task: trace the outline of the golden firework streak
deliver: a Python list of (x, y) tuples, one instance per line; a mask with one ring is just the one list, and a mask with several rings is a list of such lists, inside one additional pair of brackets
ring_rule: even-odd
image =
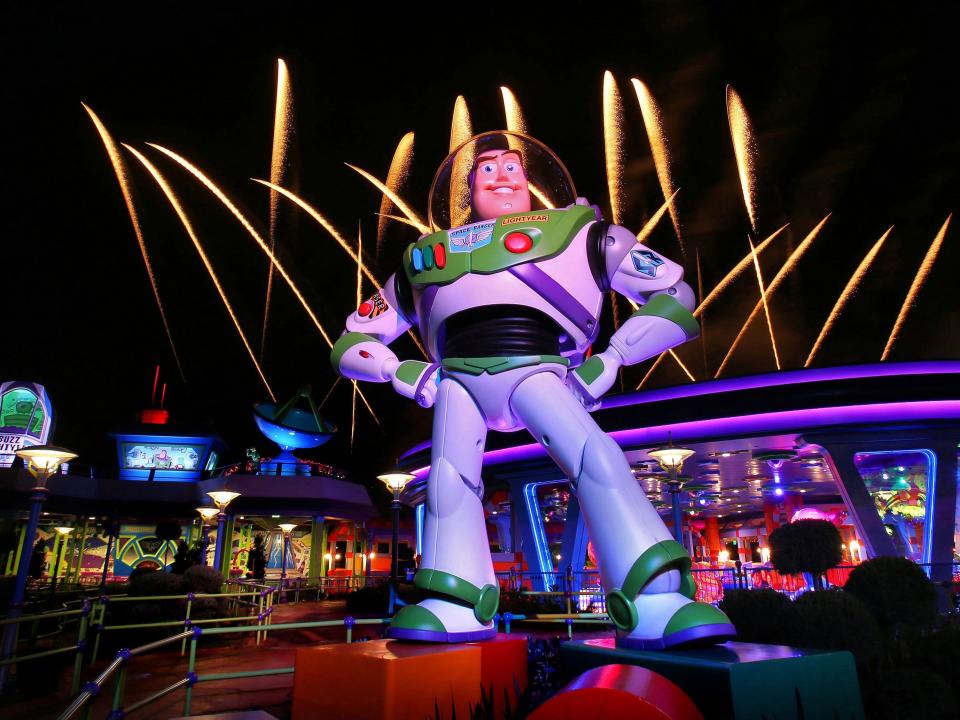
[(726, 100), (728, 120), (736, 160), (737, 168), (745, 204), (753, 231), (757, 232), (756, 183), (756, 148), (755, 137), (751, 121), (739, 95), (733, 87), (728, 85), (726, 89)]
[(318, 318), (293, 280), (271, 250), (266, 242), (242, 213), (224, 193), (196, 167), (187, 160), (176, 153), (160, 145), (152, 143), (147, 144), (168, 156), (197, 178), (207, 189), (215, 195), (243, 226), (274, 265), (306, 312), (315, 326), (329, 346), (333, 347), (333, 342), (320, 322)]
[(505, 86), (501, 86), (500, 89), (502, 97), (506, 126), (508, 131), (528, 134), (527, 126), (522, 109), (511, 90)]
[[(471, 143), (454, 157), (450, 178), (450, 186), (449, 209), (451, 226), (456, 227), (466, 223), (470, 214), (470, 191), (467, 180), (473, 165), (475, 153), (475, 144)], [(473, 135), (472, 124), (468, 107), (465, 98), (461, 95), (456, 98), (451, 125), (449, 144), (449, 152), (452, 152), (468, 141)]]
[(139, 160), (158, 184), (178, 216), (194, 246), (237, 331), (244, 346), (252, 362), (272, 401), (276, 403), (276, 397), (260, 365), (232, 307), (212, 265), (199, 240), (191, 223), (175, 193), (166, 180), (153, 164), (136, 149), (123, 142), (123, 146)]
[(603, 83), (602, 106), (606, 173), (612, 221), (618, 225), (622, 220), (623, 194), (622, 184), (624, 155), (623, 143), (623, 107), (622, 98), (617, 87), (613, 74), (608, 70), (604, 72)]
[[(747, 267), (752, 264), (753, 252), (748, 252), (724, 277), (698, 306), (693, 312), (694, 317), (699, 317), (720, 294), (728, 288), (736, 278), (740, 276)], [(789, 226), (785, 224), (756, 247), (756, 251), (758, 255), (765, 250), (772, 241)], [(648, 371), (636, 389), (640, 390), (652, 374), (666, 356), (668, 352), (663, 352), (657, 359)]]
[(945, 238), (948, 227), (952, 217), (952, 212), (947, 218), (932, 242), (909, 289), (881, 357), (881, 361), (886, 361), (904, 324), (905, 320), (932, 268)]
[(678, 188), (661, 206), (645, 224), (636, 237), (638, 242), (642, 244), (646, 244), (649, 237), (663, 216), (671, 206), (679, 190)]
[(767, 293), (765, 290), (760, 266), (755, 247), (749, 236), (747, 238), (757, 279), (761, 300), (763, 310), (767, 324), (776, 367), (778, 371), (781, 369), (772, 320), (767, 300)]
[(382, 182), (366, 171), (348, 163), (344, 163), (350, 168), (365, 178), (381, 192), (386, 195), (407, 218), (411, 221), (422, 235), (431, 231), (430, 227), (424, 224), (420, 218), (398, 194), (394, 192)]
[[(278, 186), (284, 184), (288, 167), (288, 154), (291, 134), (293, 97), (286, 65), (282, 59), (278, 59), (278, 71), (274, 126), (271, 157), (270, 181)], [(265, 352), (267, 331), (274, 278), (274, 265), (269, 263), (260, 349), (261, 361)], [(271, 252), (276, 253), (276, 237), (279, 207), (279, 195), (271, 191), (269, 201), (269, 239)]]
[[(831, 215), (829, 213), (804, 239), (791, 254), (766, 289), (765, 296), (769, 298), (793, 269), (817, 236)], [(728, 350), (714, 377), (719, 377), (733, 353), (736, 349), (749, 326), (762, 309), (762, 301), (758, 301)]]
[[(413, 159), (414, 133), (409, 131), (401, 139), (396, 148), (388, 170), (385, 184), (396, 194), (400, 191), (408, 178)], [(381, 201), (377, 232), (376, 257), (381, 253), (387, 227), (393, 216), (388, 214), (394, 205), (388, 196), (384, 195)]]
[(115, 142), (109, 132), (92, 109), (82, 102), (82, 107), (87, 112), (95, 126), (105, 147), (110, 161), (118, 181), (125, 204), (127, 208), (153, 293), (159, 310), (163, 326), (182, 380), (186, 383), (185, 374), (172, 335), (164, 307), (159, 294), (158, 286), (146, 245), (130, 187), (125, 164)]
[(822, 328), (803, 366), (809, 367), (822, 344), (846, 305), (858, 288), (882, 246), (893, 230), (892, 225), (876, 242), (860, 263), (848, 281)]
[[(633, 78), (631, 82), (637, 95), (659, 182), (665, 198), (675, 195), (675, 189), (672, 176), (669, 149), (663, 127), (661, 110), (645, 85), (640, 80)], [(680, 229), (680, 225), (676, 206), (670, 205), (670, 213), (676, 236), (682, 252), (685, 256), (685, 249)]]
[[(312, 206), (294, 193), (266, 181), (254, 178), (253, 181), (266, 186), (279, 193), (293, 202), (305, 211), (329, 233), (347, 253), (354, 262), (358, 264), (362, 271), (376, 288), (384, 287), (361, 260), (343, 237), (329, 221), (318, 211)], [(412, 330), (408, 330), (408, 334), (426, 358), (426, 351)]]

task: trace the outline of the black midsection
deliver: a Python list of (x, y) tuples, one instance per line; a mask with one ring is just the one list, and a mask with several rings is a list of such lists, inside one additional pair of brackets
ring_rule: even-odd
[(508, 305), (496, 305), (476, 308), (460, 312), (447, 319), (442, 330), (439, 344), (441, 356), (453, 358), (522, 356), (527, 355), (559, 355), (561, 330), (553, 320), (543, 313), (528, 307)]

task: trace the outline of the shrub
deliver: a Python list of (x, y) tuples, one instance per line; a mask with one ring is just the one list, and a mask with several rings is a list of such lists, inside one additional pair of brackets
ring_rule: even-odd
[(926, 668), (899, 667), (869, 679), (861, 689), (866, 717), (876, 720), (949, 720), (957, 717), (960, 712), (953, 691), (942, 677)]
[(208, 593), (220, 593), (223, 583), (223, 577), (221, 573), (213, 567), (200, 565), (198, 565), (187, 568), (183, 575), (186, 589), (185, 592)]
[(851, 573), (844, 590), (860, 599), (871, 611), (882, 628), (890, 628), (900, 625), (927, 627), (935, 620), (937, 613), (937, 590), (920, 567), (908, 559), (896, 557), (879, 557), (860, 564)]
[(778, 527), (769, 537), (772, 564), (778, 572), (783, 574), (812, 573), (814, 580), (814, 587), (818, 590), (822, 588), (822, 573), (838, 564), (841, 560), (841, 538), (837, 529), (831, 522), (824, 520), (800, 520)]
[(175, 595), (182, 594), (186, 592), (182, 576), (165, 573), (154, 570), (139, 572), (135, 569), (131, 574), (129, 584), (129, 594), (136, 596)]
[(384, 584), (361, 588), (347, 595), (346, 600), (346, 608), (348, 612), (358, 614), (384, 615), (388, 612), (389, 598), (389, 585)]
[(789, 599), (783, 594), (771, 589), (751, 589), (749, 590), (731, 590), (725, 591), (723, 600), (719, 603), (720, 609), (724, 611), (737, 629), (737, 641), (784, 644), (789, 642), (787, 631), (784, 627), (783, 611), (790, 605)]
[(875, 656), (879, 648), (880, 638), (879, 628), (869, 609), (855, 597), (838, 588), (819, 592), (808, 592), (798, 597), (782, 615), (786, 635), (790, 644), (799, 647), (834, 650), (847, 650), (853, 653), (860, 666)]
[(566, 612), (566, 606), (564, 601), (554, 596), (535, 596), (523, 595), (521, 590), (500, 590), (499, 613), (507, 612), (529, 616), (540, 614), (557, 614)]

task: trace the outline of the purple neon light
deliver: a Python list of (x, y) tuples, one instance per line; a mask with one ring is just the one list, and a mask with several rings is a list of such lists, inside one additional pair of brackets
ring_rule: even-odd
[[(817, 427), (848, 424), (960, 419), (960, 400), (884, 403), (791, 410), (693, 421), (616, 431), (610, 434), (618, 444), (651, 447), (666, 442), (670, 437), (674, 442), (691, 441), (714, 437), (737, 436), (788, 431), (797, 431)], [(484, 454), (484, 465), (500, 464), (545, 457), (546, 453), (542, 446), (534, 443), (489, 451)], [(412, 471), (419, 477), (429, 471), (429, 466)]]
[(897, 376), (949, 374), (960, 374), (960, 361), (929, 361), (922, 362), (888, 363), (781, 371), (735, 378), (705, 381), (617, 396), (602, 400), (602, 409), (682, 398), (805, 383)]
[[(603, 401), (602, 408), (612, 408), (721, 393), (797, 384), (829, 381), (898, 376), (952, 374), (960, 374), (960, 361), (926, 361), (922, 362), (888, 363), (785, 371), (727, 379), (706, 381), (613, 397)], [(431, 447), (431, 441), (426, 439), (401, 455), (403, 459)], [(531, 447), (536, 448), (540, 446), (531, 445), (507, 448), (486, 453), (485, 459), (489, 461), (494, 453), (509, 453)], [(532, 458), (537, 454), (509, 458), (497, 462)], [(714, 423), (714, 419), (701, 422)]]

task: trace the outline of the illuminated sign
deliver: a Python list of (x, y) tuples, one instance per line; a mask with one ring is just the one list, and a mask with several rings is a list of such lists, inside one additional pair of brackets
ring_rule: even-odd
[(147, 444), (124, 442), (123, 449), (124, 469), (152, 469), (188, 471), (193, 471), (198, 468), (200, 459), (206, 450), (204, 445)]
[(0, 383), (0, 466), (9, 467), (15, 458), (15, 452), (25, 446), (44, 445), (47, 441), (52, 423), (53, 408), (43, 386), (35, 383), (15, 381)]

